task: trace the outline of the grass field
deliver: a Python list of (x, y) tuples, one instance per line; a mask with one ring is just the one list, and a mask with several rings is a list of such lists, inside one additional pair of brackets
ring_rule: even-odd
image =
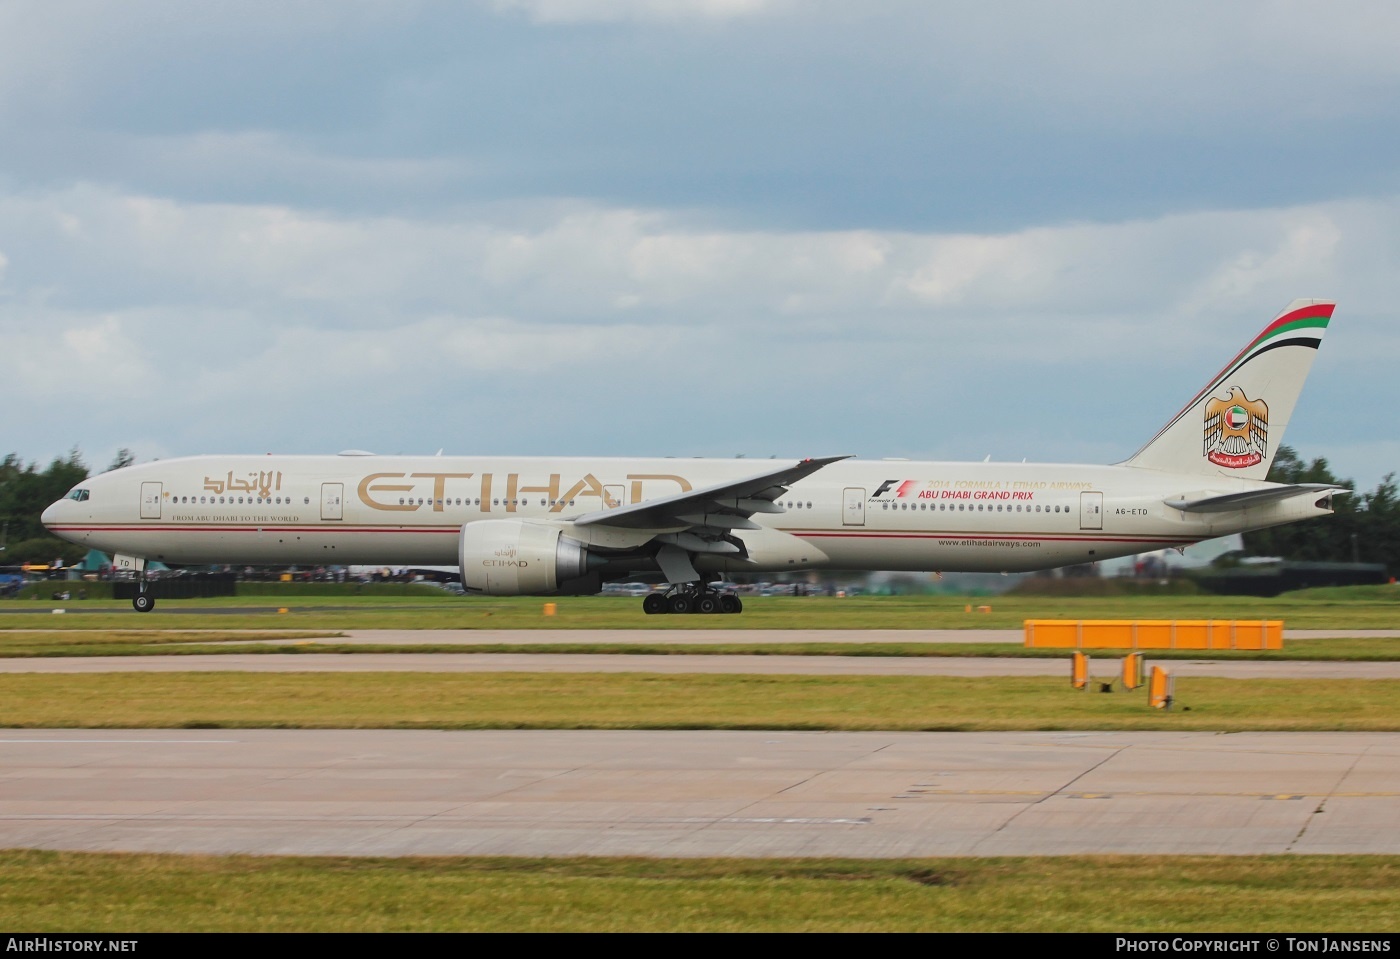
[[(110, 601), (7, 600), (0, 604), (0, 629), (53, 628), (61, 618), (51, 613), (56, 607), (71, 611), (60, 620), (63, 629), (202, 628), (345, 629), (349, 628), (442, 629), (594, 628), (667, 630), (712, 629), (956, 629), (1019, 628), (1027, 618), (1166, 619), (1283, 619), (1288, 628), (1400, 628), (1400, 586), (1311, 589), (1270, 599), (1199, 595), (1175, 596), (1085, 597), (1004, 596), (969, 600), (961, 597), (746, 597), (743, 614), (732, 616), (646, 616), (635, 597), (562, 597), (551, 599), (558, 614), (544, 616), (544, 598), (463, 598), (446, 594), (419, 596), (256, 596), (201, 600), (161, 600), (153, 613), (137, 614), (126, 604)], [(989, 605), (991, 612), (977, 612), (980, 605)]]
[(679, 932), (784, 931), (823, 932), (899, 931), (1130, 932), (1394, 932), (1400, 929), (1400, 857), (1075, 857), (907, 860), (693, 860), (639, 859), (187, 857), (19, 851), (0, 854), (0, 926), (32, 932), (277, 931)]
[[(1400, 931), (1400, 857), (1072, 857), (920, 860), (404, 859), (162, 856), (0, 851), (0, 924), (30, 931), (933, 931)], [(423, 673), (212, 673), (0, 674), (0, 725), (14, 728), (705, 728), (943, 730), (1400, 730), (1400, 680), (1177, 680), (1177, 709), (1151, 710), (1142, 691), (1107, 695), (1071, 691), (1065, 678), (844, 677), (620, 674), (440, 674), (426, 655)], [(673, 630), (676, 643), (472, 647), (473, 651), (753, 653), (795, 655), (1045, 655), (1016, 646), (908, 643), (897, 639), (900, 629), (1019, 628), (1025, 618), (1283, 619), (1289, 628), (1400, 629), (1400, 590), (1380, 587), (1310, 591), (1269, 600), (1201, 596), (983, 599), (991, 613), (965, 612), (967, 600), (950, 598), (748, 599), (743, 616), (646, 617), (635, 599), (561, 598), (554, 618), (542, 616), (542, 600), (438, 597), (271, 597), (165, 602), (148, 617), (113, 602), (8, 601), (0, 605), (0, 656), (139, 655), (257, 649), (289, 655), (307, 651), (369, 652), (374, 646), (337, 646), (327, 632), (355, 628), (596, 628)], [(889, 643), (686, 645), (684, 632), (693, 629), (888, 629)], [(1282, 654), (1210, 654), (1210, 658), (1397, 659), (1400, 639), (1289, 640)], [(267, 639), (311, 640), (314, 645), (249, 647), (250, 627)], [(56, 616), (51, 607), (100, 611)], [(464, 652), (459, 645), (409, 649)], [(178, 610), (246, 610), (185, 615)]]
[(1105, 694), (1071, 690), (1066, 677), (955, 677), (742, 675), (626, 673), (163, 673), (0, 674), (0, 727), (27, 728), (739, 729), (961, 731), (1036, 730), (1166, 730), (1255, 731), (1400, 730), (1400, 680), (1233, 680), (1193, 677), (1176, 683), (1177, 705), (1170, 712), (1148, 708), (1145, 690)]

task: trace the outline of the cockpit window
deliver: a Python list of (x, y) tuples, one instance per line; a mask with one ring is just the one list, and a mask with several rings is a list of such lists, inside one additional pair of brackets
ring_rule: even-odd
[(66, 498), (79, 502), (88, 501), (90, 495), (88, 490), (84, 489), (72, 489)]

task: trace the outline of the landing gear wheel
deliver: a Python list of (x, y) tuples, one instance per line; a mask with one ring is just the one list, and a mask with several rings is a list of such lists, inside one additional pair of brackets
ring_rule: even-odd
[(692, 612), (694, 605), (692, 598), (684, 594), (674, 594), (668, 598), (668, 612), (675, 614), (683, 614)]
[(739, 598), (732, 594), (722, 594), (720, 598), (720, 611), (725, 614), (733, 614), (741, 612), (742, 608), (742, 604)]
[(662, 593), (654, 592), (649, 594), (644, 598), (642, 606), (645, 614), (662, 614), (668, 612), (668, 604), (667, 599)]
[(138, 592), (132, 599), (133, 606), (136, 611), (142, 613), (150, 612), (154, 608), (155, 602), (153, 596), (146, 592)]
[(695, 609), (696, 613), (707, 614), (713, 614), (720, 611), (720, 602), (717, 596), (711, 593), (706, 593), (697, 599)]

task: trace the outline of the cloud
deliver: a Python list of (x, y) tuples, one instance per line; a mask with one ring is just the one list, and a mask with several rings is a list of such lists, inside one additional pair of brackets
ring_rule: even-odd
[[(200, 313), (261, 312), (305, 325), (360, 329), (447, 316), (558, 326), (626, 323), (742, 330), (834, 329), (884, 316), (864, 336), (929, 338), (967, 321), (994, 316), (1031, 330), (1042, 316), (1060, 316), (1084, 325), (1115, 314), (1174, 317), (1175, 331), (1191, 328), (1193, 316), (1235, 311), (1256, 316), (1262, 301), (1280, 306), (1296, 296), (1351, 291), (1369, 309), (1383, 309), (1388, 294), (1370, 273), (1396, 254), (1400, 202), (1393, 198), (1260, 210), (1203, 212), (1113, 223), (1081, 223), (984, 234), (862, 230), (792, 231), (719, 229), (673, 213), (571, 203), (457, 211), (455, 215), (349, 217), (282, 206), (187, 203), (85, 185), (51, 193), (0, 196), (0, 234), (10, 238), (0, 256), (13, 309), (18, 303), (83, 313), (177, 309)], [(975, 326), (959, 328), (965, 346), (978, 343), (1003, 351), (1023, 348)], [(1041, 349), (1044, 330), (1023, 347)]]
[(522, 11), (534, 22), (548, 24), (627, 21), (725, 20), (748, 17), (791, 8), (791, 0), (491, 0), (491, 5), (500, 12)]
[(0, 254), (8, 263), (0, 293), (0, 327), (16, 395), (38, 398), (12, 427), (12, 442), (28, 456), (146, 444), (157, 452), (371, 449), (551, 453), (811, 455), (833, 451), (920, 457), (1110, 461), (1124, 457), (1279, 309), (1298, 296), (1337, 296), (1339, 314), (1287, 439), (1310, 456), (1342, 449), (1333, 466), (1369, 485), (1386, 451), (1373, 444), (1388, 428), (1390, 360), (1397, 352), (1387, 265), (1400, 258), (1400, 199), (1390, 198), (983, 233), (726, 229), (683, 213), (567, 203), (440, 211), (430, 216), (347, 216), (283, 206), (180, 202), (87, 184), (53, 192), (0, 195)]
[(15, 309), (0, 305), (0, 328), (7, 350), (13, 350), (24, 359), (15, 364), (8, 379), (18, 395), (32, 398), (44, 419), (69, 409), (69, 402), (119, 402), (141, 396), (148, 385), (159, 381), (146, 353), (132, 333), (130, 320), (117, 315), (103, 314), (63, 317), (46, 310)]
[(986, 233), (1086, 219), (1120, 221), (1209, 208), (1270, 208), (1398, 190), (1389, 133), (1400, 123), (1400, 6), (1359, 1), (1341, 15), (1327, 5), (1254, 2), (1157, 7), (1100, 2), (968, 4), (652, 0), (521, 0), (517, 3), (252, 2), (193, 11), (176, 0), (14, 2), (0, 5), (0, 178), (27, 190), (51, 190), (83, 181), (173, 199), (421, 216), (435, 208), (568, 197), (612, 208), (701, 210), (724, 222), (785, 229), (874, 228)]

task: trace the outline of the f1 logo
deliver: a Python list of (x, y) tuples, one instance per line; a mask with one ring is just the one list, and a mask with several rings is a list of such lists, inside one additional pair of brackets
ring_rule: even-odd
[(873, 498), (879, 498), (892, 487), (899, 483), (899, 480), (886, 480), (877, 488), (872, 497)]

